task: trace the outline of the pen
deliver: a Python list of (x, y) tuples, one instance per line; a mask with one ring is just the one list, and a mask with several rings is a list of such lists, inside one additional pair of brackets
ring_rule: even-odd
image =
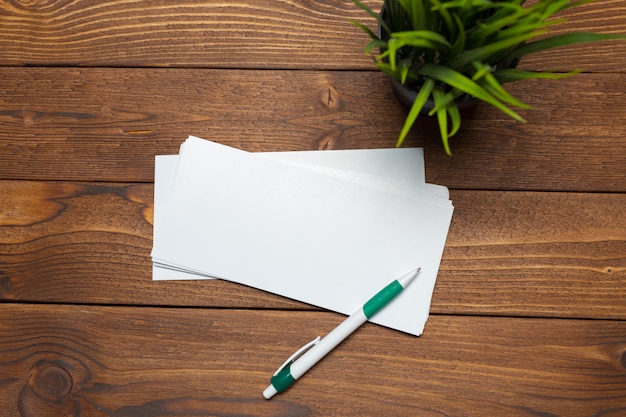
[(284, 392), (298, 379), (326, 355), (359, 327), (375, 314), (382, 309), (407, 287), (417, 275), (421, 268), (418, 268), (395, 280), (380, 291), (370, 299), (360, 308), (322, 339), (318, 337), (295, 352), (274, 374), (271, 379), (271, 383), (263, 392), (263, 396), (267, 399), (272, 398), (275, 394)]

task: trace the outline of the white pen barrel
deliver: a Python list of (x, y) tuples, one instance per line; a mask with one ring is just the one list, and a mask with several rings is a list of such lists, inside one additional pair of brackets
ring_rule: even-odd
[(356, 312), (354, 313), (327, 335), (317, 344), (295, 361), (291, 366), (291, 374), (294, 379), (298, 379), (353, 332), (360, 326), (368, 320), (364, 313), (362, 307)]

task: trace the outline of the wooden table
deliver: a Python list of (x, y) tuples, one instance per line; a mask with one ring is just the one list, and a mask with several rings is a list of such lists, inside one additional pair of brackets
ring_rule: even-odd
[[(425, 147), (427, 181), (448, 186), (456, 207), (425, 332), (419, 339), (367, 323), (288, 392), (267, 402), (261, 395), (273, 370), (296, 348), (317, 334), (326, 334), (343, 316), (225, 281), (152, 282), (151, 264), (154, 155), (175, 153), (189, 133), (249, 151), (272, 151), (393, 147), (406, 112), (397, 103), (384, 76), (377, 72), (362, 49), (367, 40), (347, 19), (368, 20), (349, 0), (115, 1), (50, 1), (6, 0), (0, 6), (0, 415), (9, 417), (86, 416), (145, 417), (182, 416), (626, 416), (626, 46), (626, 40), (569, 48), (524, 59), (521, 66), (533, 69), (587, 69), (584, 74), (562, 81), (522, 82), (510, 91), (534, 108), (522, 113), (529, 123), (520, 124), (482, 103), (467, 113), (462, 131), (453, 141), (454, 157), (444, 155), (433, 120), (419, 121), (406, 145)], [(566, 28), (626, 34), (626, 6), (623, 0), (600, 0), (570, 13)]]

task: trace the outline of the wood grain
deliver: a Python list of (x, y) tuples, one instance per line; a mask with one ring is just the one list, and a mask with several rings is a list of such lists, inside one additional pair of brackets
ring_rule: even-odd
[(450, 194), (455, 209), (434, 296), (433, 311), (454, 314), (482, 314), (536, 316), (625, 318), (626, 310), (626, 203), (624, 194), (599, 194), (508, 192), (454, 191)]
[(543, 416), (586, 417), (599, 415), (617, 417), (626, 410), (626, 321), (607, 321), (526, 319), (435, 316), (428, 321), (426, 334), (418, 338), (368, 324), (359, 330), (287, 392), (267, 402), (260, 396), (275, 368), (311, 335), (327, 332), (343, 318), (339, 315), (319, 312), (290, 312), (225, 310), (26, 305), (4, 304), (0, 306), (0, 409), (24, 417), (53, 417), (65, 415), (145, 417), (207, 415), (255, 415), (278, 416), (339, 415), (377, 416), (386, 415), (454, 416)]
[[(485, 104), (467, 111), (462, 130), (453, 141), (453, 158), (444, 155), (433, 120), (419, 120), (406, 145), (425, 147), (427, 180), (450, 187), (455, 210), (424, 335), (416, 338), (367, 323), (287, 393), (267, 402), (260, 397), (274, 369), (300, 346), (337, 325), (344, 317), (265, 292), (222, 281), (152, 282), (151, 273), (154, 155), (175, 153), (189, 133), (249, 151), (321, 150), (393, 147), (406, 113), (395, 100), (386, 79), (362, 52), (367, 37), (347, 20), (373, 21), (348, 0), (235, 0), (226, 2), (189, 0), (5, 0), (0, 4), (0, 416), (12, 417), (306, 416), (464, 416), (619, 417), (626, 415), (626, 151), (626, 40), (563, 48), (523, 59), (521, 68), (564, 70), (583, 67), (586, 73), (565, 80), (525, 82), (510, 86), (511, 93), (534, 108), (521, 113), (529, 122), (519, 125)], [(570, 21), (555, 28), (557, 32), (576, 30), (626, 34), (626, 3), (622, 0), (598, 0), (562, 14)], [(366, 0), (376, 10), (383, 1)]]
[[(273, 69), (372, 69), (371, 60), (363, 54), (363, 48), (368, 41), (367, 36), (348, 22), (355, 19), (374, 27), (375, 21), (349, 1), (329, 0), (320, 2), (291, 0), (237, 0), (228, 2), (187, 0), (172, 2), (162, 0), (108, 1), (85, 0), (77, 1), (31, 1), (7, 0), (0, 5), (0, 61), (2, 65), (16, 66), (181, 67)], [(626, 62), (626, 40), (567, 48), (528, 58), (523, 65), (536, 69), (554, 68), (563, 69), (583, 68), (597, 72), (623, 72)], [(593, 31), (607, 33), (626, 33), (626, 23), (620, 17), (626, 14), (626, 7), (621, 0), (598, 0), (592, 4), (579, 7), (564, 15), (569, 18), (568, 24), (556, 28), (554, 33), (575, 30)], [(373, 9), (379, 10), (382, 0), (366, 1)]]
[[(0, 68), (0, 154), (0, 178), (11, 179), (146, 182), (153, 181), (154, 154), (177, 153), (179, 145), (190, 133), (250, 151), (262, 151), (393, 147), (406, 113), (395, 100), (384, 75), (374, 72), (260, 71), (173, 69), (102, 69)], [(513, 86), (511, 92), (535, 108), (522, 112), (528, 124), (517, 123), (484, 103), (466, 112), (462, 130), (453, 140), (454, 157), (450, 158), (443, 151), (434, 120), (419, 120), (406, 146), (425, 147), (428, 180), (451, 188), (474, 189), (585, 191), (626, 192), (626, 157), (621, 139), (626, 136), (626, 74), (584, 74), (567, 80), (527, 82)]]
[[(454, 191), (451, 196), (455, 210), (433, 301), (433, 313), (626, 319), (626, 194), (599, 194), (463, 191)], [(1, 212), (0, 221), (0, 299), (14, 301), (31, 301), (55, 303), (131, 304), (263, 308), (311, 308), (305, 305), (262, 292), (220, 281), (204, 282), (151, 282), (150, 255), (152, 243), (152, 186), (139, 184), (107, 184), (13, 181), (2, 181), (0, 185), (0, 206), (14, 208)]]
[(205, 305), (208, 296), (209, 303), (220, 307), (245, 306), (265, 307), (269, 305), (281, 308), (300, 304), (282, 298), (221, 281), (208, 286), (193, 282), (176, 282), (160, 283), (151, 281), (151, 266), (153, 185), (58, 182), (25, 182), (5, 181), (0, 183), (0, 249), (0, 300), (80, 303), (179, 305), (181, 300), (188, 300), (193, 305)]

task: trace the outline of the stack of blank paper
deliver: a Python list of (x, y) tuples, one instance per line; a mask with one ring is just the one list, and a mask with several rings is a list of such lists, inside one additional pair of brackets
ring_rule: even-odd
[(152, 253), (154, 280), (220, 278), (260, 289), (348, 315), (392, 280), (417, 267), (422, 267), (419, 276), (393, 303), (372, 318), (373, 322), (415, 335), (421, 334), (429, 314), (430, 302), (453, 210), (446, 187), (425, 183), (422, 150), (416, 148), (388, 149), (251, 153), (190, 136), (181, 147), (179, 155), (158, 156), (156, 161), (154, 245)]

